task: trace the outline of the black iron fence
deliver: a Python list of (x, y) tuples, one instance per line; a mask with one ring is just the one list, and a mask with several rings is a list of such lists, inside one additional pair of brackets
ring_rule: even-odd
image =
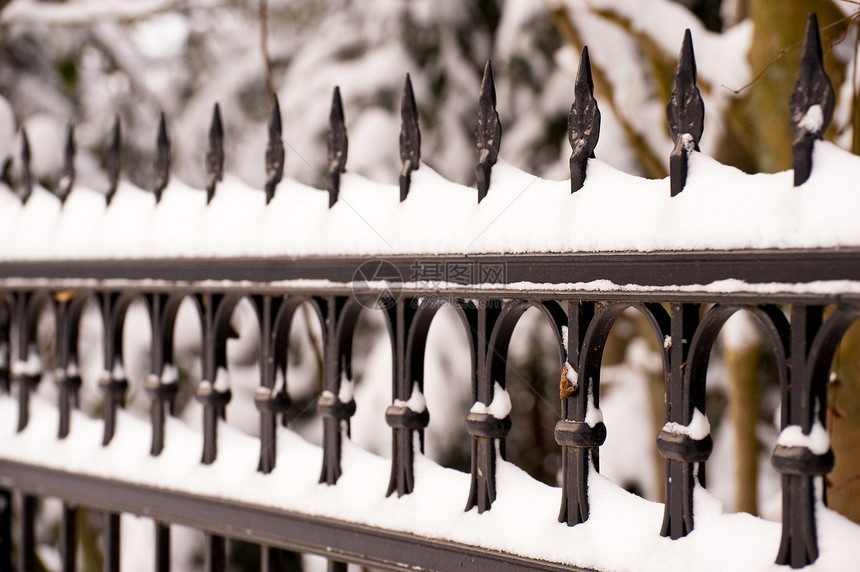
[[(278, 424), (291, 400), (286, 387), (275, 380), (286, 369), (290, 327), (299, 306), (309, 304), (322, 323), (323, 391), (316, 404), (324, 424), (321, 482), (336, 486), (342, 475), (342, 446), (357, 403), (340, 392), (343, 375), (351, 376), (352, 342), (361, 309), (372, 306), (384, 315), (393, 348), (392, 405), (382, 412), (393, 434), (388, 496), (407, 497), (415, 487), (415, 462), (431, 412), (405, 406), (416, 386), (423, 391), (425, 342), (438, 308), (450, 302), (468, 332), (473, 402), (492, 403), (496, 384), (504, 387), (508, 344), (519, 317), (529, 308), (538, 308), (554, 327), (559, 355), (575, 372), (561, 387), (555, 438), (563, 456), (560, 521), (572, 527), (589, 520), (589, 486), (608, 427), (588, 414), (599, 406), (601, 356), (613, 323), (628, 307), (639, 309), (660, 340), (665, 386), (665, 422), (688, 427), (696, 410), (705, 413), (705, 373), (719, 329), (739, 309), (753, 313), (771, 340), (781, 385), (781, 426), (798, 425), (807, 436), (817, 422), (823, 424), (830, 365), (843, 333), (860, 315), (860, 296), (854, 291), (812, 287), (820, 281), (860, 281), (860, 249), (840, 249), (450, 255), (418, 257), (408, 254), (377, 257), (369, 270), (367, 257), (345, 256), (233, 259), (45, 260), (0, 262), (0, 291), (5, 319), (0, 334), (7, 353), (0, 387), (18, 400), (17, 431), (30, 430), (30, 397), (43, 375), (39, 367), (30, 368), (38, 316), (47, 307), (56, 319), (57, 440), (69, 439), (81, 380), (75, 371), (80, 323), (86, 304), (96, 301), (103, 317), (105, 363), (103, 445), (111, 443), (129, 382), (122, 377), (124, 322), (131, 302), (144, 300), (152, 326), (151, 374), (145, 388), (151, 400), (151, 456), (159, 456), (170, 436), (165, 428), (177, 390), (167, 374), (174, 364), (174, 328), (180, 303), (188, 298), (197, 304), (203, 330), (202, 379), (211, 381), (228, 363), (226, 350), (232, 312), (241, 300), (250, 300), (260, 321), (260, 388), (255, 397), (260, 426), (258, 471), (268, 475), (279, 464), (296, 460), (277, 456)], [(118, 569), (120, 512), (144, 515), (155, 520), (157, 570), (169, 569), (170, 523), (190, 525), (207, 534), (207, 567), (213, 571), (225, 568), (225, 537), (250, 540), (262, 546), (264, 570), (279, 569), (284, 550), (322, 554), (336, 570), (351, 562), (390, 569), (571, 570), (568, 564), (310, 514), (183, 492), (13, 460), (0, 447), (0, 568), (30, 570), (35, 568), (34, 528), (38, 497), (59, 497), (63, 502), (61, 549), (63, 570), (75, 569), (77, 506), (105, 512), (104, 551), (106, 569)], [(801, 568), (817, 560), (816, 505), (824, 501), (814, 482), (833, 467), (834, 455), (804, 446), (777, 446), (772, 457), (782, 483), (782, 536), (775, 562)], [(711, 437), (663, 430), (655, 438), (666, 465), (663, 527), (653, 533), (679, 540), (694, 530), (694, 487), (704, 481), (704, 467), (712, 449)], [(810, 176), (812, 147), (829, 123), (835, 97), (822, 67), (817, 25), (813, 16), (806, 32), (801, 75), (791, 99), (795, 185)], [(518, 492), (499, 488), (496, 473), (512, 421), (478, 408), (464, 418), (471, 441), (471, 489), (462, 491), (466, 510), (491, 511), (498, 498)], [(704, 111), (697, 89), (691, 38), (686, 34), (667, 116), (675, 147), (670, 156), (672, 196), (684, 192), (688, 158), (701, 136)], [(600, 117), (592, 92), (588, 53), (583, 51), (570, 118), (571, 193), (582, 187), (597, 139)], [(481, 90), (478, 125), (478, 202), (487, 196), (501, 136), (489, 63)], [(232, 403), (230, 390), (203, 382), (195, 393), (203, 408), (201, 464), (212, 464), (219, 456), (217, 427)], [(409, 200), (411, 177), (421, 158), (416, 105), (407, 77), (402, 106), (400, 201)], [(335, 89), (331, 118), (328, 182), (330, 205), (336, 204), (347, 155), (347, 140), (339, 94)], [(283, 174), (284, 156), (277, 102), (271, 121), (266, 194), (271, 199)], [(216, 106), (206, 158), (209, 201), (217, 192), (223, 164), (221, 117)], [(169, 145), (163, 118), (158, 139), (156, 196), (159, 200), (169, 180)], [(440, 265), (470, 271), (444, 275), (444, 289), (404, 277), (437, 273)], [(71, 134), (59, 200), (74, 192), (73, 145)], [(118, 181), (119, 127), (110, 157), (110, 203)], [(31, 192), (26, 135), (22, 154), (24, 202)], [(819, 106), (823, 122), (802, 121), (812, 106)], [(740, 285), (720, 291), (702, 286), (728, 280)], [(14, 521), (11, 508), (15, 496), (21, 496)], [(594, 289), (595, 280), (614, 285)]]

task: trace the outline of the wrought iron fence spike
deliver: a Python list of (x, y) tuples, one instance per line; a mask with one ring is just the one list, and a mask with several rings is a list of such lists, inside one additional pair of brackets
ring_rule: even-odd
[(207, 175), (207, 204), (209, 204), (214, 196), (217, 183), (223, 180), (224, 151), (223, 144), (223, 128), (219, 104), (215, 102), (208, 138), (208, 146), (205, 158)]
[(282, 128), (280, 107), (277, 95), (275, 95), (268, 131), (269, 135), (266, 153), (266, 161), (267, 181), (265, 187), (267, 205), (271, 201), (274, 196), (275, 190), (278, 184), (282, 180), (285, 161), (285, 152), (282, 139)]
[(812, 151), (815, 140), (821, 139), (832, 118), (835, 95), (829, 78), (824, 68), (822, 49), (817, 18), (812, 12), (808, 17), (800, 64), (800, 73), (790, 98), (790, 119), (794, 137), (792, 145), (792, 155), (794, 171), (794, 185), (798, 186), (809, 178), (812, 167)]
[(569, 139), (572, 150), (570, 157), (571, 193), (581, 189), (585, 180), (588, 158), (594, 158), (594, 151), (599, 139), (601, 116), (594, 94), (594, 86), (588, 50), (586, 45), (582, 51), (574, 89), (574, 100), (568, 117)]
[(418, 121), (418, 111), (414, 96), (410, 75), (407, 73), (402, 96), (401, 111), (400, 155), (403, 167), (400, 176), (400, 202), (404, 201), (410, 189), (411, 181), (411, 172), (419, 168), (421, 139)]
[(167, 132), (165, 116), (163, 111), (160, 116), (155, 165), (155, 180), (154, 191), (156, 198), (156, 202), (160, 202), (162, 194), (169, 182), (170, 174), (170, 143)]
[(328, 151), (329, 165), (327, 181), (327, 187), (329, 194), (329, 209), (333, 206), (338, 199), (341, 173), (345, 172), (348, 149), (348, 139), (339, 87), (334, 87), (330, 117), (330, 130), (328, 138)]
[(690, 30), (686, 29), (676, 71), (673, 88), (666, 110), (667, 122), (675, 146), (670, 155), (670, 181), (671, 195), (675, 196), (681, 192), (686, 184), (688, 156), (690, 152), (699, 150), (698, 144), (702, 136), (704, 117), (704, 105), (699, 90), (696, 85), (696, 66)]
[(26, 128), (22, 128), (21, 133), (21, 150), (20, 154), (22, 163), (21, 168), (21, 185), (23, 189), (22, 199), (22, 203), (26, 204), (30, 197), (33, 189), (32, 178), (30, 167), (30, 161), (31, 157), (29, 141)]
[(108, 151), (107, 160), (107, 166), (109, 185), (106, 197), (106, 205), (110, 204), (118, 188), (120, 168), (121, 136), (121, 120), (117, 113), (114, 123), (112, 143)]
[(57, 189), (57, 196), (63, 204), (68, 197), (73, 187), (75, 179), (75, 174), (74, 161), (76, 150), (74, 135), (74, 125), (69, 125), (67, 133), (66, 145), (64, 151), (64, 161), (60, 179)]
[(11, 189), (13, 188), (12, 177), (11, 172), (13, 163), (13, 159), (11, 156), (6, 158), (2, 165), (0, 169), (0, 182), (1, 182)]
[(479, 98), (478, 117), (475, 132), (478, 160), (476, 167), (476, 176), (479, 204), (488, 193), (492, 167), (497, 161), (500, 146), (501, 134), (501, 126), (496, 107), (496, 95), (491, 61), (489, 59), (485, 65)]

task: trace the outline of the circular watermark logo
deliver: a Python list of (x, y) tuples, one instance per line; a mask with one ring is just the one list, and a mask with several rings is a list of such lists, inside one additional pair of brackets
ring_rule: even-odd
[(393, 306), (399, 300), (402, 290), (402, 276), (398, 269), (391, 263), (385, 260), (374, 259), (362, 263), (353, 274), (352, 283), (352, 292), (355, 299), (364, 307), (370, 309), (387, 309)]

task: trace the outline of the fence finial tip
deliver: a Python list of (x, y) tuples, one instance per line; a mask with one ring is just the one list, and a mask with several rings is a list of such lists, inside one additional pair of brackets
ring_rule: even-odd
[(677, 67), (673, 87), (666, 110), (667, 122), (675, 147), (670, 155), (670, 191), (672, 196), (679, 194), (685, 186), (687, 175), (687, 160), (690, 152), (699, 150), (698, 144), (703, 133), (704, 107), (700, 92), (696, 84), (697, 76), (695, 58), (690, 30), (686, 29)]
[(31, 172), (30, 167), (30, 163), (31, 155), (28, 135), (25, 127), (21, 128), (21, 148), (20, 155), (22, 164), (21, 169), (21, 185), (23, 188), (22, 201), (25, 205), (30, 197), (33, 189)]
[(328, 151), (329, 165), (327, 181), (327, 189), (329, 193), (329, 209), (335, 204), (339, 196), (340, 176), (345, 171), (348, 149), (348, 140), (341, 97), (339, 87), (334, 86), (330, 116), (330, 130), (328, 138)]
[(568, 118), (568, 132), (569, 140), (572, 150), (569, 162), (571, 177), (571, 193), (581, 189), (584, 184), (588, 158), (594, 158), (594, 151), (599, 139), (601, 116), (594, 94), (594, 86), (588, 50), (586, 45), (582, 51), (580, 63), (575, 82), (574, 91), (574, 100)]
[(411, 172), (419, 168), (420, 160), (420, 148), (421, 140), (418, 122), (418, 113), (410, 76), (407, 72), (403, 92), (401, 107), (401, 115), (400, 154), (403, 167), (400, 176), (400, 202), (404, 201), (409, 191), (411, 183)]
[(114, 122), (112, 143), (108, 151), (107, 160), (107, 166), (109, 185), (106, 197), (106, 205), (110, 204), (115, 194), (118, 187), (120, 167), (121, 137), (121, 123), (120, 116), (117, 114)]
[(68, 197), (74, 184), (75, 174), (74, 162), (76, 151), (75, 140), (74, 136), (75, 132), (75, 128), (73, 124), (69, 124), (67, 132), (66, 145), (65, 144), (63, 166), (59, 183), (57, 189), (57, 196), (63, 204)]
[(492, 166), (496, 164), (500, 147), (501, 133), (501, 126), (496, 107), (496, 95), (492, 65), (489, 59), (485, 65), (479, 97), (478, 116), (475, 129), (476, 145), (478, 153), (478, 161), (476, 165), (476, 176), (479, 204), (486, 196), (489, 189)]
[(273, 198), (277, 184), (282, 180), (285, 160), (285, 152), (282, 139), (282, 127), (280, 107), (277, 95), (274, 95), (272, 110), (268, 132), (269, 134), (266, 152), (266, 165), (267, 179), (265, 187), (266, 197), (267, 205)]
[(808, 17), (801, 54), (800, 73), (790, 98), (790, 119), (794, 137), (792, 145), (792, 154), (795, 186), (802, 184), (810, 177), (812, 166), (812, 150), (814, 141), (821, 138), (829, 125), (832, 118), (835, 97), (835, 93), (823, 65), (823, 54), (817, 18), (812, 12)]
[(169, 182), (170, 174), (170, 141), (167, 132), (165, 115), (162, 110), (160, 116), (157, 140), (157, 145), (155, 167), (155, 178), (154, 191), (156, 198), (156, 203), (160, 202), (162, 194)]
[(207, 177), (207, 205), (214, 198), (216, 184), (223, 180), (224, 149), (223, 146), (223, 128), (219, 104), (215, 102), (208, 138), (208, 146), (205, 158)]

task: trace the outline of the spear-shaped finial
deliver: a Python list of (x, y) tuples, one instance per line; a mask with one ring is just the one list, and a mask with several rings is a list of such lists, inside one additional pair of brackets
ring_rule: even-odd
[(345, 166), (347, 158), (348, 140), (339, 86), (335, 86), (333, 94), (330, 118), (330, 132), (328, 138), (328, 149), (329, 165), (327, 181), (327, 187), (329, 194), (329, 209), (333, 206), (337, 200), (339, 194), (340, 180), (341, 173), (345, 172)]
[(21, 133), (21, 153), (20, 151), (22, 165), (21, 168), (21, 185), (23, 189), (22, 202), (26, 204), (32, 193), (33, 188), (32, 181), (32, 177), (30, 169), (30, 162), (31, 156), (28, 136), (25, 128), (22, 128)]
[(215, 193), (215, 188), (217, 183), (223, 180), (224, 149), (223, 146), (223, 128), (219, 104), (215, 103), (209, 134), (208, 146), (205, 158), (207, 177), (207, 204), (210, 203)]
[(584, 183), (588, 158), (594, 158), (594, 151), (599, 139), (601, 115), (593, 94), (594, 87), (588, 49), (586, 45), (582, 50), (580, 63), (575, 82), (574, 93), (574, 100), (568, 117), (569, 139), (572, 150), (569, 161), (571, 177), (571, 193), (581, 189)]
[(271, 201), (274, 195), (277, 184), (282, 180), (285, 160), (285, 153), (282, 138), (281, 112), (277, 95), (275, 95), (269, 127), (269, 135), (266, 153), (266, 161), (267, 181), (265, 187), (267, 205)]
[(169, 183), (170, 171), (170, 142), (167, 133), (165, 117), (163, 111), (160, 116), (155, 165), (155, 179), (154, 192), (156, 196), (156, 202), (160, 202), (162, 193)]
[(67, 138), (64, 153), (64, 161), (60, 179), (57, 189), (57, 194), (62, 204), (66, 201), (74, 185), (75, 175), (74, 161), (76, 150), (74, 136), (74, 125), (69, 125), (67, 133)]
[(476, 165), (476, 176), (479, 204), (487, 194), (489, 189), (491, 171), (497, 160), (500, 146), (501, 134), (501, 126), (498, 114), (496, 110), (496, 95), (491, 61), (489, 59), (485, 65), (479, 98), (478, 118), (475, 130), (476, 143), (478, 154), (478, 161)]
[(113, 132), (113, 139), (107, 155), (107, 168), (109, 184), (106, 196), (106, 202), (109, 206), (118, 188), (120, 168), (121, 136), (121, 121), (118, 113), (115, 117)]
[(687, 164), (689, 153), (697, 149), (703, 131), (704, 107), (699, 90), (696, 85), (696, 67), (690, 30), (686, 29), (674, 82), (666, 113), (670, 133), (676, 146), (670, 155), (670, 179), (671, 195), (675, 196), (681, 192), (686, 184), (687, 172)]
[(13, 160), (11, 156), (6, 158), (2, 165), (2, 168), (0, 168), (0, 182), (1, 182), (11, 189), (13, 188), (11, 172)]
[(411, 181), (411, 172), (419, 168), (421, 139), (418, 121), (418, 113), (410, 77), (407, 72), (403, 93), (401, 107), (401, 117), (402, 121), (400, 139), (400, 155), (403, 166), (400, 176), (400, 202), (404, 201), (409, 192)]
[(823, 66), (823, 58), (817, 18), (814, 13), (809, 15), (807, 22), (804, 41), (801, 54), (800, 73), (790, 100), (790, 118), (794, 136), (792, 147), (792, 155), (794, 170), (794, 183), (797, 187), (808, 179), (812, 168), (812, 149), (815, 140), (820, 139), (831, 121), (835, 97), (833, 88)]

